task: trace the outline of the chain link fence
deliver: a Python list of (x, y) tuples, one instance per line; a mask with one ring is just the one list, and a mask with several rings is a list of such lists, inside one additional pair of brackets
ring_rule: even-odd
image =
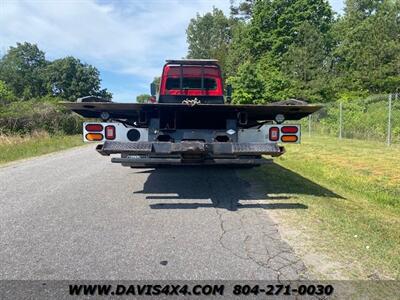
[(397, 93), (382, 95), (375, 95), (363, 99), (344, 101), (339, 101), (327, 104), (320, 110), (312, 115), (307, 119), (303, 120), (303, 129), (305, 134), (310, 136), (317, 135), (322, 135), (335, 136), (340, 139), (344, 138), (355, 139), (370, 140), (386, 142), (389, 147), (392, 144), (400, 144), (400, 94)]

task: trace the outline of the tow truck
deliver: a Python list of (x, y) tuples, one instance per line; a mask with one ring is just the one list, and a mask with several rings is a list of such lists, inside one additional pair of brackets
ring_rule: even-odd
[(164, 165), (231, 165), (258, 166), (267, 162), (264, 156), (278, 157), (286, 151), (282, 143), (301, 143), (301, 129), (299, 124), (284, 124), (285, 121), (299, 120), (318, 110), (322, 106), (306, 104), (306, 102), (293, 99), (261, 105), (237, 105), (231, 104), (232, 89), (230, 85), (224, 86), (220, 67), (216, 59), (182, 59), (180, 60), (167, 60), (163, 68), (159, 88), (153, 82), (150, 88), (154, 103), (117, 103), (91, 97), (85, 97), (76, 102), (63, 103), (71, 110), (86, 118), (102, 120), (99, 122), (88, 121), (83, 123), (83, 138), (85, 142), (98, 142), (96, 149), (101, 155), (112, 156), (112, 162), (132, 167), (158, 167)]

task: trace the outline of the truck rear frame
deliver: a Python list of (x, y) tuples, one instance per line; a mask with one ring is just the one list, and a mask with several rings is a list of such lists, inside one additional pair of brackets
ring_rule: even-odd
[(231, 125), (225, 130), (199, 129), (191, 129), (161, 130), (156, 125), (148, 128), (136, 128), (116, 122), (85, 122), (84, 127), (84, 139), (88, 142), (104, 142), (96, 147), (97, 151), (103, 155), (121, 154), (121, 157), (113, 157), (111, 162), (120, 163), (124, 166), (141, 167), (147, 167), (163, 165), (252, 165), (256, 166), (266, 162), (261, 155), (279, 156), (283, 154), (285, 149), (277, 143), (283, 142), (300, 143), (300, 125), (265, 124), (258, 128), (244, 128), (232, 129), (234, 122), (226, 122)]

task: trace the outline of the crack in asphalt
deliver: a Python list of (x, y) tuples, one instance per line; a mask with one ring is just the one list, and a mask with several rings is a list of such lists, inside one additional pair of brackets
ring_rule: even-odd
[(231, 248), (227, 247), (223, 242), (223, 239), (226, 233), (231, 232), (234, 230), (226, 231), (224, 227), (224, 222), (222, 219), (222, 214), (220, 213), (218, 208), (216, 208), (215, 211), (218, 216), (220, 223), (220, 227), (222, 232), (218, 240), (219, 240), (220, 245), (226, 250), (236, 257), (244, 260), (248, 260), (251, 258), (247, 257), (244, 257), (235, 253), (234, 252)]
[[(301, 259), (297, 257), (292, 249), (281, 237), (278, 229), (278, 225), (271, 220), (268, 215), (259, 209), (250, 216), (250, 225), (245, 219), (246, 215), (238, 210), (239, 205), (232, 201), (236, 198), (225, 195), (221, 198), (215, 199), (215, 209), (220, 225), (221, 233), (218, 239), (220, 245), (232, 255), (237, 258), (255, 263), (259, 267), (252, 273), (252, 277), (256, 279), (256, 274), (261, 269), (268, 273), (273, 273), (274, 279), (280, 281), (284, 280), (303, 279), (307, 278), (306, 274), (307, 269)], [(242, 233), (246, 233), (243, 240), (240, 244), (229, 245), (229, 239), (228, 234), (232, 234), (236, 238), (235, 242), (240, 241)], [(231, 210), (219, 208), (223, 201), (230, 201), (224, 205), (226, 208), (228, 203)], [(213, 189), (213, 185), (208, 177), (207, 184), (210, 189)], [(261, 225), (261, 231), (254, 230), (254, 225)], [(239, 223), (232, 222), (230, 229), (227, 229), (229, 222), (235, 220)], [(237, 253), (243, 249), (243, 255)], [(256, 249), (261, 245), (263, 249)], [(228, 215), (228, 219), (223, 217)]]

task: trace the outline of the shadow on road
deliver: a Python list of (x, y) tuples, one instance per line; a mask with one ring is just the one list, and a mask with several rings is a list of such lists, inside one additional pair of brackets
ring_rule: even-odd
[[(321, 197), (342, 198), (342, 197), (294, 172), (275, 164), (269, 164), (260, 168), (249, 170), (236, 170), (231, 168), (217, 167), (172, 167), (140, 171), (136, 173), (150, 173), (144, 185), (143, 190), (133, 192), (137, 194), (149, 194), (145, 199), (152, 200), (165, 200), (162, 202), (149, 204), (152, 209), (193, 209), (210, 207), (227, 209), (233, 211), (244, 208), (283, 209), (308, 209), (306, 205), (296, 202), (296, 194), (312, 195)], [(268, 200), (283, 200), (280, 202), (268, 203)], [(249, 182), (258, 184), (257, 188), (252, 187)]]

